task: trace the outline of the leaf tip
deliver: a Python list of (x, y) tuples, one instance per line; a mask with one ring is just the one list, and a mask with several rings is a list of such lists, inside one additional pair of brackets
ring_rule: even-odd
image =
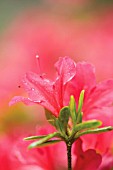
[(108, 126), (107, 130), (108, 128), (108, 132), (109, 131), (113, 130), (113, 127), (112, 126)]
[(35, 147), (33, 146), (35, 145), (30, 144), (28, 147), (29, 150)]

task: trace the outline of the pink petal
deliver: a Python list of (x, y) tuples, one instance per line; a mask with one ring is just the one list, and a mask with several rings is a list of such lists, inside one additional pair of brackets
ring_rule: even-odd
[(59, 62), (56, 62), (55, 67), (58, 73), (59, 77), (63, 79), (63, 83), (62, 81), (63, 85), (64, 85), (74, 77), (76, 73), (76, 64), (72, 59), (68, 57), (63, 57), (65, 58), (61, 58), (57, 61)]
[(76, 69), (76, 74), (72, 81), (71, 85), (69, 85), (68, 90), (70, 94), (69, 93), (69, 97), (70, 95), (74, 95), (76, 102), (77, 104), (78, 102), (78, 101), (80, 94), (81, 90), (83, 90), (84, 88), (85, 92), (85, 97), (86, 99), (91, 89), (96, 85), (95, 74), (95, 70), (93, 66), (92, 65), (85, 62), (79, 62), (78, 64), (77, 62)]
[(111, 107), (113, 104), (113, 80), (107, 80), (98, 84), (97, 85), (90, 93), (87, 99), (87, 100), (84, 104), (84, 112), (88, 114), (94, 112), (94, 109), (96, 114), (97, 110), (98, 109), (103, 110), (100, 108), (105, 107)]
[(36, 165), (26, 165), (22, 166), (16, 170), (44, 170), (44, 168), (42, 168)]
[(54, 86), (56, 98), (58, 102), (60, 107), (62, 108), (63, 106), (64, 96), (66, 85), (68, 82), (72, 80), (76, 73), (76, 65), (74, 61), (68, 57), (63, 57), (65, 58), (60, 58), (58, 62), (55, 65), (56, 69), (58, 73), (58, 76), (55, 82)]
[(41, 76), (31, 72), (27, 72), (29, 73), (26, 73), (25, 78), (24, 76), (23, 83), (24, 87), (27, 92), (29, 96), (32, 100), (40, 100), (38, 101), (44, 100), (48, 100), (48, 98), (50, 98), (49, 94), (51, 94), (53, 96), (52, 82), (42, 77)]
[(10, 106), (16, 103), (21, 102), (22, 102), (27, 105), (33, 105), (35, 103), (32, 101), (28, 98), (27, 98), (20, 96), (15, 96), (15, 98), (14, 96), (10, 102), (9, 101), (9, 106)]
[(9, 103), (9, 107), (10, 106), (14, 104), (19, 102), (23, 102), (24, 104), (29, 105), (39, 104), (43, 106), (47, 109), (51, 111), (52, 111), (52, 112), (56, 117), (58, 114), (53, 106), (49, 105), (50, 104), (43, 101), (34, 101), (36, 100), (32, 101), (30, 98), (26, 98), (21, 96), (16, 96), (13, 98), (12, 99)]
[(23, 81), (24, 87), (28, 94), (30, 99), (35, 102), (39, 103), (43, 106), (45, 107), (52, 112), (54, 113), (52, 114), (58, 114), (59, 110), (58, 105), (55, 99), (53, 88), (53, 82), (50, 81), (50, 80), (43, 78), (43, 77), (31, 72), (27, 73)]
[[(82, 137), (83, 141), (83, 142), (86, 146), (86, 148), (93, 148), (98, 150), (102, 153), (105, 153), (107, 149), (110, 149), (112, 145), (113, 141), (113, 133), (111, 130), (110, 132), (98, 134), (99, 135), (94, 134), (96, 135), (90, 134), (92, 135), (86, 135)], [(87, 119), (90, 120), (90, 119), (94, 119), (101, 120), (103, 124), (101, 125), (104, 126), (113, 126), (113, 107), (103, 107), (101, 108), (96, 108), (92, 110), (91, 111), (90, 113), (84, 116), (86, 120)]]
[(94, 101), (94, 104), (98, 106), (104, 106), (102, 107), (107, 106), (109, 106), (107, 105), (113, 104), (113, 80), (106, 80), (106, 81), (99, 83), (96, 87), (92, 94), (92, 99), (93, 97), (92, 104)]
[(82, 150), (82, 141), (83, 140), (79, 139), (75, 142), (75, 152), (74, 152), (77, 156), (76, 164), (75, 165), (74, 170), (84, 170), (82, 169), (87, 170), (97, 170), (99, 166), (101, 163), (102, 158), (101, 158), (100, 154), (97, 154), (95, 150), (91, 149), (89, 149), (85, 151)]
[(102, 163), (99, 169), (100, 170), (112, 170), (113, 168), (113, 155), (109, 153), (108, 153), (104, 155), (103, 155), (102, 159)]

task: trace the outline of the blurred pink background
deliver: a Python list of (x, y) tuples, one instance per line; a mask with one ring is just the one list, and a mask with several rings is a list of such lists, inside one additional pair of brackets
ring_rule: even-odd
[(40, 62), (41, 72), (47, 73), (48, 77), (53, 78), (55, 73), (54, 64), (58, 59), (60, 57), (69, 56), (77, 62), (80, 61), (86, 61), (93, 64), (96, 69), (97, 82), (109, 78), (113, 78), (113, 2), (109, 0), (94, 1), (82, 0), (81, 1), (75, 0), (62, 0), (54, 1), (56, 0), (30, 1), (25, 0), (23, 1), (6, 1), (0, 1), (1, 12), (0, 35), (0, 105), (0, 133), (1, 139), (4, 134), (11, 133), (17, 128), (19, 128), (23, 126), (27, 128), (34, 128), (36, 124), (40, 124), (45, 122), (45, 118), (41, 112), (44, 112), (42, 108), (37, 106), (29, 107), (25, 106), (21, 103), (9, 108), (8, 104), (13, 96), (24, 94), (23, 90), (19, 88), (21, 77), (28, 71), (32, 71), (39, 72), (37, 59), (34, 57), (39, 54)]

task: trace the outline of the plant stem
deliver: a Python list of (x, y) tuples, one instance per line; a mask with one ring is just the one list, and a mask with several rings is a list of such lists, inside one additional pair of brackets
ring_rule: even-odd
[(72, 170), (72, 162), (71, 153), (72, 143), (71, 142), (67, 142), (66, 144), (67, 148), (67, 152), (68, 164), (68, 170)]

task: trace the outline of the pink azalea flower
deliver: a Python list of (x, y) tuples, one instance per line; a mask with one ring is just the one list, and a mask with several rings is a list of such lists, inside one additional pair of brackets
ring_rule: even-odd
[[(21, 140), (25, 136), (20, 136), (17, 138), (13, 137), (13, 141), (10, 137), (8, 139), (8, 137), (1, 141), (1, 143), (0, 148), (2, 152), (0, 154), (0, 169), (3, 170), (16, 170), (14, 169), (21, 170), (60, 170), (58, 169), (66, 170), (67, 168), (66, 146), (64, 142), (60, 142), (60, 143), (55, 145), (39, 148), (37, 148), (30, 150), (27, 149), (28, 144), (32, 142), (26, 141)], [(73, 170), (80, 170), (80, 167), (85, 167), (85, 169), (81, 168), (84, 170), (90, 170), (87, 168), (92, 168), (92, 170), (97, 170), (101, 162), (101, 157), (100, 155), (96, 153), (96, 151), (92, 149), (93, 150), (88, 149), (88, 150), (82, 148), (82, 140), (80, 139), (75, 142), (75, 143), (72, 149), (72, 155), (73, 159), (72, 160)], [(48, 126), (47, 127), (38, 129), (36, 135), (40, 135), (47, 134), (54, 131), (55, 130)], [(92, 160), (94, 161), (90, 161), (90, 159)], [(6, 144), (8, 145), (3, 145)], [(10, 144), (10, 149), (9, 147)]]
[[(85, 96), (83, 104), (83, 110), (82, 110), (84, 114), (83, 118), (84, 120), (93, 119), (97, 119), (102, 120), (104, 126), (105, 125), (113, 125), (112, 118), (113, 109), (112, 105), (113, 101), (112, 95), (113, 97), (113, 80), (107, 80), (100, 83), (96, 84), (95, 74), (95, 70), (93, 66), (85, 62), (80, 62), (76, 64), (74, 61), (67, 57), (64, 58), (62, 58), (54, 65), (57, 69), (57, 73), (58, 73), (56, 78), (55, 81), (51, 81), (42, 76), (32, 73), (27, 73), (24, 78), (23, 81), (23, 85), (28, 94), (29, 98), (18, 96), (15, 97), (11, 100), (10, 105), (20, 101), (22, 101), (26, 104), (39, 104), (43, 106), (47, 109), (51, 111), (55, 116), (58, 116), (60, 109), (64, 106), (68, 105), (69, 101), (70, 95), (74, 95), (76, 103), (77, 105), (78, 101), (81, 90), (85, 89)], [(90, 143), (91, 137), (86, 135), (83, 139), (87, 139), (87, 142), (85, 142), (85, 146), (98, 149), (102, 152), (105, 152), (107, 148), (109, 148), (112, 143), (112, 136), (110, 141), (109, 138), (110, 137), (112, 133), (111, 132), (109, 133), (97, 135), (92, 135), (92, 136), (94, 140)], [(104, 138), (101, 142), (100, 137)], [(100, 143), (103, 142), (103, 145)]]
[(42, 76), (31, 72), (27, 73), (24, 78), (22, 83), (29, 96), (29, 98), (20, 97), (18, 96), (14, 97), (10, 103), (10, 105), (14, 104), (16, 102), (22, 101), (26, 104), (40, 104), (50, 111), (56, 116), (58, 116), (60, 110), (64, 105), (65, 99), (66, 87), (73, 78), (74, 77), (76, 72), (75, 67), (75, 63), (70, 58), (66, 57), (65, 58), (61, 58), (55, 65), (57, 72), (57, 76), (54, 82), (48, 79), (46, 79), (42, 74)]
[[(31, 72), (27, 73), (23, 79), (22, 83), (24, 87), (28, 94), (29, 98), (26, 98), (18, 96), (15, 97), (11, 100), (10, 105), (11, 105), (17, 102), (22, 101), (26, 104), (35, 104), (39, 103), (54, 114), (58, 116), (58, 114), (60, 110), (63, 106), (68, 105), (69, 101), (70, 95), (74, 95), (76, 103), (77, 105), (81, 90), (85, 89), (85, 97), (83, 105), (83, 110), (85, 118), (91, 118), (96, 115), (96, 116), (101, 114), (102, 115), (105, 111), (106, 113), (106, 109), (112, 109), (112, 105), (113, 101), (112, 97), (113, 93), (113, 80), (107, 80), (98, 84), (96, 84), (95, 74), (95, 70), (93, 66), (85, 62), (81, 62), (76, 64), (73, 60), (67, 57), (63, 57), (65, 58), (60, 58), (58, 62), (55, 65), (55, 66), (57, 70), (57, 76), (54, 82), (48, 79), (46, 79), (42, 74), (42, 76)], [(103, 116), (103, 121), (105, 122), (104, 118)], [(111, 115), (109, 112), (108, 116)]]
[[(0, 156), (0, 170), (13, 170), (17, 169), (18, 170), (54, 170), (54, 169), (58, 170), (59, 168), (66, 169), (67, 164), (66, 161), (66, 147), (64, 143), (62, 143), (55, 145), (47, 147), (28, 150), (27, 147), (30, 142), (23, 141), (23, 139), (26, 135), (25, 133), (24, 135), (20, 133), (17, 138), (17, 134), (10, 134), (8, 137), (8, 135), (0, 139), (0, 151), (1, 149)], [(55, 130), (51, 127), (47, 126), (47, 127), (39, 129), (35, 135), (40, 135), (51, 133)]]

